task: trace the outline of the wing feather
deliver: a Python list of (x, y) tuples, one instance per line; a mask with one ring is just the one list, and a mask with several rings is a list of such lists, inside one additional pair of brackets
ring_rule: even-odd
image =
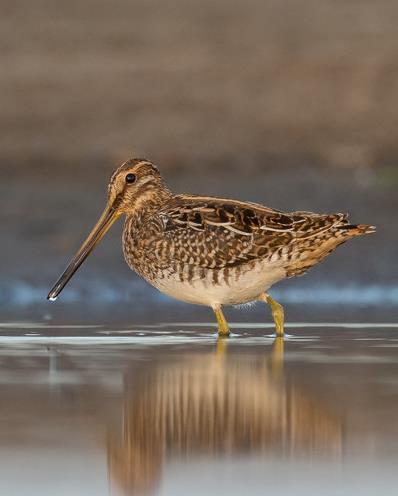
[(301, 241), (320, 236), (337, 227), (348, 223), (346, 215), (342, 214), (323, 215), (310, 212), (296, 212), (286, 213), (256, 204), (218, 198), (180, 195), (175, 197), (157, 213), (156, 217), (162, 226), (162, 240), (177, 262), (188, 262), (200, 267), (220, 269), (240, 265), (255, 260), (266, 258), (270, 259), (276, 253), (272, 260), (280, 260), (299, 247)]

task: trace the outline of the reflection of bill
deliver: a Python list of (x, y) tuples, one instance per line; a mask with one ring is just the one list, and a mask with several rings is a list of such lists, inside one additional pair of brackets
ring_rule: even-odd
[(220, 340), (216, 353), (191, 355), (177, 362), (159, 364), (147, 372), (126, 378), (125, 400), (123, 422), (120, 431), (111, 431), (108, 441), (108, 461), (111, 480), (129, 494), (151, 491), (160, 479), (162, 465), (167, 458), (206, 455), (276, 454), (284, 456), (302, 454), (308, 457), (317, 455), (338, 456), (341, 451), (341, 423), (312, 398), (307, 396), (294, 386), (287, 384), (283, 375), (283, 341), (277, 337), (271, 357), (255, 359), (251, 356), (227, 354), (226, 341)]

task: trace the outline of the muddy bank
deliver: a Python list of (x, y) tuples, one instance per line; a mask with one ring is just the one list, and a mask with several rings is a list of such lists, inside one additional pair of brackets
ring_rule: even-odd
[(284, 1), (240, 0), (236, 1), (200, 2), (181, 0), (158, 2), (144, 0), (108, 2), (104, 0), (73, 0), (62, 5), (46, 0), (36, 2), (22, 1), (15, 3), (2, 1), (0, 97), (1, 167), (50, 159), (56, 169), (63, 160), (95, 168), (95, 160), (104, 157), (111, 162), (131, 154), (149, 155), (168, 166), (175, 164), (187, 166), (193, 160), (214, 160), (271, 165), (282, 162), (294, 164), (305, 162), (343, 166), (396, 165), (398, 156), (396, 140), (398, 96), (398, 75), (396, 27), (398, 16), (398, 4), (392, 0), (331, 2), (326, 0)]

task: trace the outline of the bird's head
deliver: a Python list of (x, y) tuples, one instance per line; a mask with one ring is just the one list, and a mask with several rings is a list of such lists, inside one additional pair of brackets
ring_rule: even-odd
[(99, 220), (48, 295), (48, 299), (55, 300), (77, 270), (117, 219), (122, 215), (131, 215), (144, 206), (155, 206), (170, 195), (156, 166), (144, 159), (130, 159), (117, 168), (111, 177), (108, 188), (107, 205)]
[(144, 203), (154, 201), (165, 191), (165, 185), (157, 167), (147, 160), (143, 159), (130, 159), (117, 168), (112, 175), (108, 187), (108, 207), (115, 211), (115, 215), (119, 216), (123, 214), (131, 214), (141, 207)]

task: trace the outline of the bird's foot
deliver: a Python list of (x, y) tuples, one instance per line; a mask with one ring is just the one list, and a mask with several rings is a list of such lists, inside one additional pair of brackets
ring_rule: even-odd
[(214, 313), (215, 313), (218, 325), (218, 333), (219, 337), (228, 337), (230, 334), (229, 326), (221, 309), (221, 307), (213, 307)]

